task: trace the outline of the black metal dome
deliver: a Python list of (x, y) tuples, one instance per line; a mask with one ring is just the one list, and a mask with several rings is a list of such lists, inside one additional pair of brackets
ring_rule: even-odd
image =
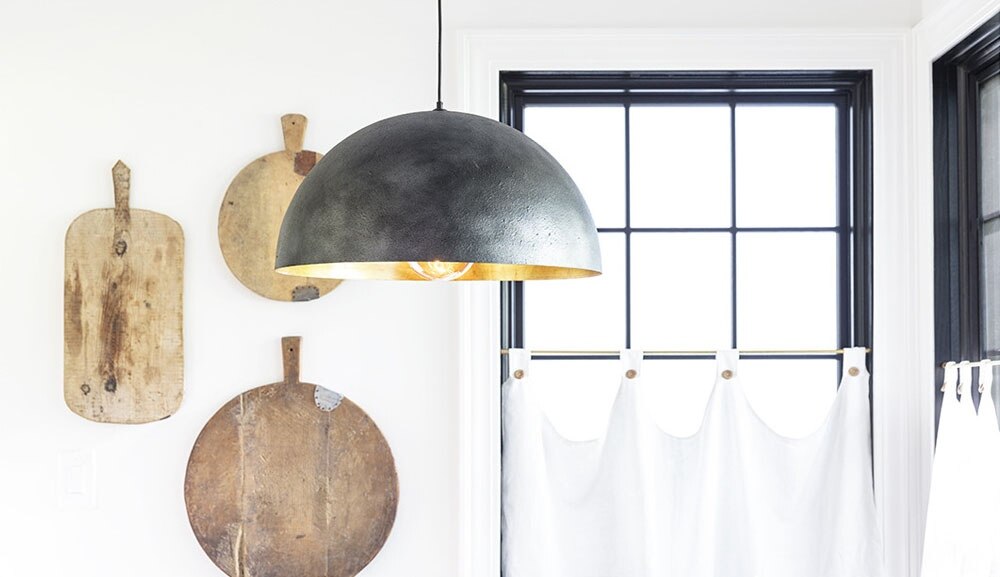
[(314, 167), (299, 188), (284, 217), (277, 248), (276, 268), (281, 273), (324, 278), (417, 280), (429, 278), (418, 263), (429, 264), (431, 269), (452, 270), (462, 280), (524, 280), (585, 277), (600, 274), (601, 261), (596, 229), (584, 199), (568, 174), (546, 150), (515, 129), (482, 116), (439, 110), (400, 115), (371, 124), (340, 142)]

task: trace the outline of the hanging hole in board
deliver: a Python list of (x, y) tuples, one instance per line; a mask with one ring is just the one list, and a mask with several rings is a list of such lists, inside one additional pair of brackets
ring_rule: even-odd
[(513, 375), (515, 379), (522, 379), (524, 376), (524, 371), (520, 369), (518, 369), (514, 371)]
[(730, 380), (734, 375), (733, 371), (731, 370), (727, 369), (723, 371), (722, 371), (721, 375), (723, 379)]
[(633, 369), (628, 369), (625, 374), (626, 378), (630, 379), (634, 379), (637, 375), (637, 371)]

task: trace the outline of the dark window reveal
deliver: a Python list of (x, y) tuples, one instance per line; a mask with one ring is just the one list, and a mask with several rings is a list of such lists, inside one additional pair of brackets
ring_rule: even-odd
[[(934, 113), (935, 279), (936, 357), (939, 363), (959, 360), (1000, 359), (1000, 17), (1000, 13), (935, 62), (933, 67)], [(936, 408), (939, 414), (942, 396), (939, 390)], [(1000, 383), (1000, 366), (996, 366), (995, 378)], [(939, 369), (937, 383), (938, 389), (944, 374)], [(973, 387), (974, 398), (978, 404), (978, 389)]]

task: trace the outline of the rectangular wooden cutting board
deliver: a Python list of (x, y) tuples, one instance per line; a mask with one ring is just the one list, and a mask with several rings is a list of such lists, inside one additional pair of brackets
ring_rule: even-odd
[(178, 223), (163, 214), (129, 208), (130, 171), (120, 160), (112, 170), (115, 190), (115, 208), (93, 210), (79, 216), (67, 229), (65, 245), (64, 312), (64, 398), (69, 408), (78, 415), (94, 421), (112, 423), (145, 423), (166, 418), (178, 410), (183, 394), (183, 233)]

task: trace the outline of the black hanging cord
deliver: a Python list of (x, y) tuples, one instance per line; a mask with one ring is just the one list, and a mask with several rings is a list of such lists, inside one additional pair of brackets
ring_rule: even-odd
[(437, 55), (437, 63), (438, 67), (437, 74), (437, 97), (436, 110), (444, 110), (442, 99), (442, 0), (438, 0), (438, 32)]

